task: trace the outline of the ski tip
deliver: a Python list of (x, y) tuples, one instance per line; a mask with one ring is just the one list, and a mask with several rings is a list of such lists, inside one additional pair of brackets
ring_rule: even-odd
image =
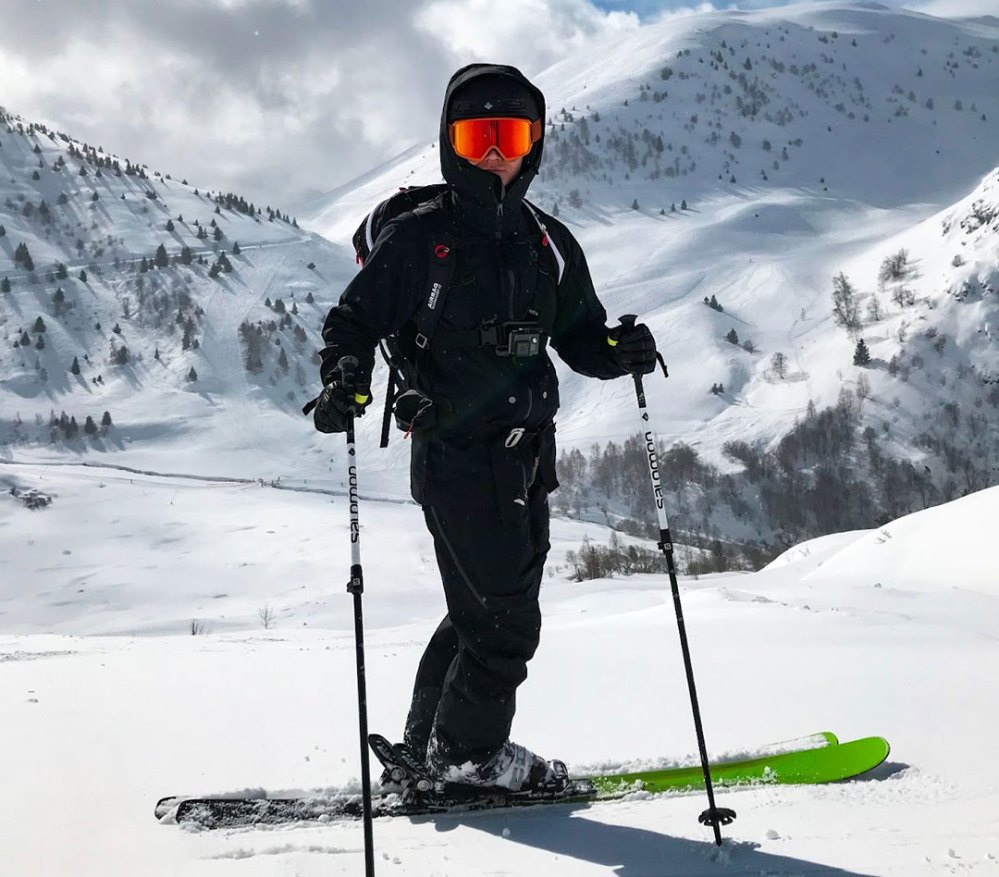
[(161, 820), (169, 814), (180, 802), (184, 800), (184, 796), (171, 795), (160, 798), (156, 803), (154, 810), (154, 815), (157, 820)]

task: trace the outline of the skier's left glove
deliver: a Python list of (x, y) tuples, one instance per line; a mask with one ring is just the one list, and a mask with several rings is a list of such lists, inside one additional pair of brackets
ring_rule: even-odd
[(629, 374), (649, 374), (655, 370), (657, 359), (657, 348), (651, 332), (644, 323), (629, 325), (620, 325), (611, 329), (608, 335), (608, 343), (612, 349), (612, 355), (616, 362)]

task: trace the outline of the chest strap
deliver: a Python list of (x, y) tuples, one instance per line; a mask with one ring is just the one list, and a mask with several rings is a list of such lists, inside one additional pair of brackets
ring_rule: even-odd
[(437, 336), (440, 346), (445, 349), (463, 347), (484, 347), (493, 348), (498, 356), (525, 358), (536, 356), (543, 352), (547, 345), (548, 337), (539, 324), (531, 322), (509, 322), (501, 324), (494, 324), (470, 330), (441, 331)]

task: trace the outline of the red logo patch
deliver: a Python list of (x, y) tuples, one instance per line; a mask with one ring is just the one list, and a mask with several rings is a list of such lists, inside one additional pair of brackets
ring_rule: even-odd
[(449, 247), (445, 245), (441, 244), (436, 246), (434, 252), (436, 257), (440, 259), (445, 259), (449, 253)]
[(548, 236), (547, 235), (543, 235), (541, 242), (542, 247), (547, 247), (549, 244)]

